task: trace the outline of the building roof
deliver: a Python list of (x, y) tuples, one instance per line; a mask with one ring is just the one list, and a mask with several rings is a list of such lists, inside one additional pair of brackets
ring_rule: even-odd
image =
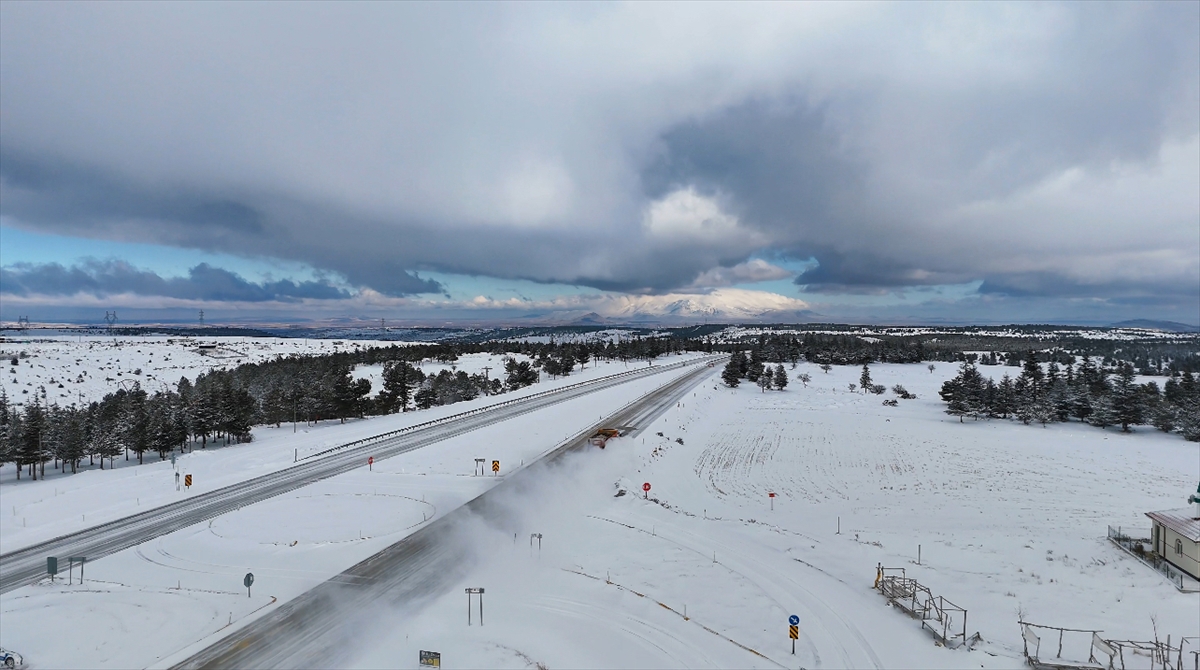
[(1194, 507), (1151, 512), (1144, 513), (1150, 518), (1194, 542), (1200, 542), (1200, 519), (1194, 518)]

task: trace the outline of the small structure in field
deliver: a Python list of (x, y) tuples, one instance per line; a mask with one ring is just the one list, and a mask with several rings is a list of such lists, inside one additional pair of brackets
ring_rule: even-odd
[(1191, 506), (1186, 508), (1145, 513), (1152, 521), (1152, 548), (1163, 560), (1196, 579), (1200, 581), (1200, 485), (1188, 499)]

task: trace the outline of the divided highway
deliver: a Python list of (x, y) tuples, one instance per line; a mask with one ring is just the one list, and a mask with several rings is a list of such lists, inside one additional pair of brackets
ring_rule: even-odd
[(0, 556), (0, 594), (37, 581), (44, 576), (46, 556), (85, 556), (93, 560), (240, 508), (360, 467), (368, 455), (383, 459), (417, 449), (499, 422), (574, 398), (619, 385), (629, 381), (694, 365), (703, 367), (712, 357), (665, 365), (642, 368), (492, 405), (399, 431), (393, 431), (369, 440), (361, 440), (329, 453), (288, 468), (114, 521), (66, 535)]
[(473, 516), (503, 527), (507, 519), (504, 506), (495, 503), (498, 493), (519, 489), (537, 478), (539, 466), (550, 464), (587, 445), (587, 439), (602, 425), (631, 426), (634, 435), (685, 395), (690, 389), (713, 372), (701, 364), (580, 433), (535, 463), (509, 476), (506, 481), (419, 530), (173, 666), (177, 669), (212, 668), (307, 668), (336, 667), (345, 663), (346, 650), (354, 648), (353, 640), (371, 627), (373, 605), (384, 604), (411, 612), (454, 586), (468, 571), (474, 556), (468, 537), (455, 526)]

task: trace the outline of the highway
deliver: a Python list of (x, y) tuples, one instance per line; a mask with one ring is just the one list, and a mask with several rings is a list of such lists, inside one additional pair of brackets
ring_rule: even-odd
[(464, 577), (474, 560), (468, 537), (455, 526), (473, 516), (495, 525), (506, 526), (505, 505), (493, 503), (498, 495), (528, 486), (552, 464), (587, 445), (587, 440), (600, 426), (630, 426), (634, 435), (714, 371), (701, 364), (584, 430), (536, 462), (509, 476), (504, 482), (430, 524), (207, 647), (172, 667), (180, 669), (211, 668), (283, 668), (336, 667), (355, 638), (369, 628), (372, 605), (382, 604), (412, 612), (454, 586)]
[(45, 576), (46, 556), (85, 556), (94, 560), (237, 509), (361, 467), (368, 455), (380, 460), (425, 447), (465, 433), (555, 404), (648, 376), (675, 371), (696, 364), (703, 370), (710, 357), (666, 365), (645, 367), (521, 398), (506, 401), (346, 445), (282, 470), (27, 547), (0, 556), (0, 594), (40, 580)]

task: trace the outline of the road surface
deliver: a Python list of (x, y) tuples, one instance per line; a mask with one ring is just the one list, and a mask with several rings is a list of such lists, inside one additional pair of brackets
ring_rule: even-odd
[(674, 371), (694, 364), (704, 369), (709, 357), (671, 364), (642, 368), (492, 405), (399, 431), (388, 433), (379, 440), (359, 440), (352, 446), (307, 460), (288, 468), (140, 513), (40, 543), (0, 556), (0, 593), (6, 593), (45, 577), (46, 557), (86, 556), (91, 561), (237, 509), (361, 467), (368, 455), (381, 460), (430, 445), (499, 422), (558, 403), (651, 375)]
[(469, 570), (473, 556), (465, 533), (457, 532), (456, 525), (474, 515), (503, 528), (506, 521), (505, 505), (494, 504), (497, 494), (526, 486), (548, 465), (587, 445), (587, 440), (599, 426), (632, 426), (634, 435), (714, 371), (702, 364), (585, 430), (537, 462), (509, 476), (506, 481), (436, 521), (285, 604), (269, 614), (232, 633), (172, 667), (179, 669), (210, 668), (299, 668), (336, 667), (348, 649), (354, 648), (353, 638), (369, 627), (372, 605), (382, 603), (412, 611), (454, 586)]

